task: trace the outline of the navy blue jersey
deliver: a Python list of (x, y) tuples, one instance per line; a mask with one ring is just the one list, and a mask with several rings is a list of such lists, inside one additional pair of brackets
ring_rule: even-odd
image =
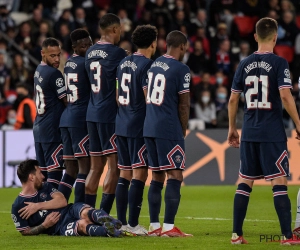
[[(52, 200), (52, 194), (56, 192), (58, 192), (58, 190), (54, 188), (51, 184), (45, 182), (40, 190), (36, 191), (34, 194), (30, 195), (23, 195), (21, 192), (19, 195), (15, 200), (12, 206), (11, 214), (12, 218), (13, 221), (17, 230), (21, 232), (31, 227), (37, 226), (43, 223), (47, 215), (53, 211), (55, 210), (41, 210), (30, 216), (28, 220), (22, 219), (19, 214), (18, 211), (27, 205), (23, 203), (25, 202), (31, 202), (35, 203), (39, 202), (43, 202)], [(47, 233), (55, 228), (55, 225), (54, 228), (47, 229), (44, 233)], [(54, 211), (59, 211), (64, 209), (57, 209)]]
[(55, 68), (51, 67), (46, 64), (42, 62), (37, 68), (34, 75), (34, 80), (35, 98), (37, 113), (33, 128), (35, 142), (47, 143), (54, 142), (60, 142), (61, 140), (59, 129), (59, 123), (61, 115), (65, 107), (63, 101), (59, 100), (66, 96), (66, 90), (64, 82), (63, 76), (60, 71)]
[(148, 77), (147, 73), (153, 61), (138, 53), (136, 53), (127, 57), (121, 61), (117, 71), (118, 87), (118, 95), (119, 105), (118, 112), (116, 118), (116, 135), (127, 137), (143, 137), (143, 129), (144, 121), (146, 113), (146, 103), (144, 94), (143, 89), (147, 88), (148, 84)]
[(151, 66), (148, 75), (149, 82), (148, 85), (148, 89), (146, 111), (146, 115), (143, 133), (144, 137), (152, 137), (173, 140), (184, 140), (182, 129), (178, 113), (179, 95), (189, 92), (190, 76), (190, 68), (169, 55), (163, 55), (155, 60)]
[(86, 113), (89, 100), (90, 96), (90, 86), (89, 79), (87, 73), (85, 69), (85, 58), (74, 54), (68, 60), (65, 65), (64, 69), (64, 73), (67, 95), (68, 104), (61, 117), (60, 122), (60, 127), (75, 127), (82, 128), (86, 127)]
[(87, 50), (85, 58), (85, 64), (86, 70), (88, 74), (91, 86), (91, 92), (90, 99), (87, 112), (86, 120), (91, 122), (110, 123), (115, 123), (116, 113), (117, 113), (116, 92), (116, 73), (117, 67), (122, 59), (126, 56), (126, 52), (122, 49), (110, 43), (104, 42), (98, 42)]
[(235, 74), (232, 85), (232, 92), (239, 93), (244, 92), (245, 97), (244, 114), (244, 120), (241, 141), (267, 142), (278, 142), (287, 140), (282, 117), (282, 104), (279, 91), (280, 89), (292, 87), (291, 83), (289, 67), (286, 60), (272, 53), (258, 53), (256, 52), (241, 61)]

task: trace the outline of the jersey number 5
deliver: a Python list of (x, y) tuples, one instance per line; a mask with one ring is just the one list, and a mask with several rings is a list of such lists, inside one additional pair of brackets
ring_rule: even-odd
[(150, 96), (150, 93), (153, 76), (153, 72), (149, 72), (148, 77), (149, 82), (148, 84), (147, 103), (152, 103), (159, 106), (163, 103), (165, 91), (165, 87), (166, 81), (165, 76), (162, 74), (157, 74), (155, 77), (153, 85), (153, 89)]
[(76, 85), (70, 83), (72, 79), (72, 82), (78, 82), (78, 77), (77, 73), (67, 73), (69, 74), (64, 74), (64, 75), (66, 86), (69, 91), (71, 91), (71, 93), (67, 93), (67, 100), (69, 103), (73, 103), (78, 100), (78, 89)]
[(120, 104), (123, 105), (128, 105), (130, 101), (129, 88), (128, 84), (127, 86), (126, 83), (127, 81), (129, 85), (131, 81), (131, 74), (123, 73), (121, 83), (121, 88), (124, 94), (125, 94), (125, 98), (124, 95), (120, 95), (118, 99)]
[[(248, 109), (269, 109), (271, 108), (271, 104), (268, 100), (268, 94), (269, 87), (268, 76), (264, 75), (262, 75), (258, 78), (257, 76), (248, 76), (245, 80), (245, 84), (248, 88), (248, 89), (245, 94), (245, 97)], [(258, 96), (259, 90), (259, 85), (261, 85), (261, 101), (258, 101), (257, 94)]]

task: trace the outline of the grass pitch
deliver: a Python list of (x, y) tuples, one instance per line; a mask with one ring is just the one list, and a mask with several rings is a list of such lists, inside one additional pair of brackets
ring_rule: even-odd
[[(255, 186), (251, 195), (246, 220), (244, 224), (244, 237), (249, 241), (249, 245), (231, 245), (230, 241), (232, 226), (232, 215), (233, 199), (236, 187), (234, 186), (183, 186), (181, 193), (181, 202), (175, 223), (182, 231), (193, 234), (195, 237), (185, 238), (136, 237), (116, 238), (88, 237), (70, 237), (41, 235), (37, 236), (23, 236), (15, 230), (10, 213), (11, 205), (21, 189), (11, 188), (0, 189), (1, 204), (0, 213), (0, 249), (6, 250), (15, 249), (58, 249), (71, 250), (80, 249), (84, 250), (91, 249), (122, 249), (138, 250), (179, 249), (187, 250), (194, 249), (281, 249), (286, 246), (282, 246), (277, 242), (270, 242), (271, 240), (266, 241), (266, 236), (271, 237), (276, 240), (280, 233), (280, 229), (276, 213), (273, 204), (273, 200), (271, 187), (261, 186)], [(149, 222), (147, 202), (147, 188), (144, 194), (144, 200), (140, 220), (140, 224), (148, 227)], [(296, 199), (298, 190), (298, 186), (292, 186), (288, 188), (292, 206), (292, 215), (294, 221), (296, 210)], [(98, 205), (101, 195), (101, 191), (99, 188)], [(116, 215), (115, 206), (111, 214)], [(164, 212), (164, 207), (162, 207), (161, 216)], [(69, 200), (72, 201), (73, 197)]]

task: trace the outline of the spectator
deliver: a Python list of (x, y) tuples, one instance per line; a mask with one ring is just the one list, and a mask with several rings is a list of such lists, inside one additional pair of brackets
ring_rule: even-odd
[(217, 71), (215, 75), (217, 87), (222, 86), (228, 87), (229, 83), (228, 85), (228, 77), (225, 75), (224, 75), (223, 71), (219, 70), (220, 71)]
[(30, 75), (29, 71), (25, 68), (22, 56), (19, 54), (15, 54), (14, 56), (13, 65), (10, 71), (11, 80), (10, 81), (10, 86), (9, 88), (14, 90), (16, 88), (16, 84), (19, 83), (28, 83), (29, 79), (29, 75)]
[(215, 54), (220, 43), (225, 40), (229, 40), (229, 38), (227, 26), (225, 23), (219, 23), (217, 27), (217, 31), (215, 36), (214, 36), (212, 40), (211, 53), (213, 55)]
[(171, 29), (174, 30), (180, 30), (181, 25), (182, 26), (185, 26), (189, 32), (190, 28), (190, 22), (186, 20), (185, 13), (183, 10), (177, 10), (174, 21), (172, 22)]
[(215, 128), (216, 124), (216, 108), (212, 98), (211, 97), (210, 91), (205, 90), (201, 92), (197, 102), (195, 105), (194, 109), (195, 113), (195, 118), (198, 119), (203, 120), (205, 123), (205, 128)]
[(136, 22), (142, 19), (146, 11), (145, 4), (146, 4), (146, 0), (137, 0), (136, 8), (135, 10), (134, 17), (134, 21)]
[(122, 40), (124, 41), (120, 42), (119, 47), (125, 50), (128, 54), (132, 54), (133, 53), (132, 49), (132, 45), (131, 42), (130, 42), (127, 40)]
[(226, 109), (227, 108), (227, 104), (228, 100), (227, 101), (228, 96), (228, 92), (225, 86), (219, 86), (216, 90), (216, 100), (215, 98), (216, 111), (217, 115), (222, 109)]
[(208, 58), (210, 58), (211, 49), (210, 46), (210, 42), (208, 38), (206, 37), (206, 33), (204, 28), (202, 27), (200, 27), (196, 29), (196, 34), (191, 37), (191, 41), (194, 42), (197, 40), (201, 41), (202, 43), (203, 49)]
[(278, 25), (278, 33), (277, 44), (282, 44), (290, 46), (293, 46), (294, 44), (295, 39), (299, 31), (299, 30), (294, 20), (294, 17), (292, 12), (290, 11), (286, 11), (282, 14), (282, 18), (279, 20)]
[(60, 35), (60, 29), (62, 24), (66, 24), (68, 27), (69, 31), (73, 31), (75, 29), (72, 15), (70, 11), (71, 10), (65, 9), (61, 15), (58, 21), (55, 23), (54, 28), (54, 32), (56, 37), (59, 37)]
[(223, 71), (223, 72), (225, 75), (229, 75), (231, 70), (231, 66), (230, 49), (230, 41), (226, 39), (222, 41), (221, 40), (219, 47), (219, 48), (216, 54), (216, 61), (217, 69)]
[(13, 109), (9, 109), (7, 113), (6, 122), (1, 126), (1, 130), (14, 130), (14, 126), (16, 122), (16, 111)]
[(15, 27), (15, 23), (13, 19), (9, 16), (9, 12), (5, 5), (0, 5), (0, 30), (6, 33), (8, 28), (13, 28)]
[(32, 48), (32, 36), (31, 27), (28, 22), (24, 22), (20, 25), (19, 30), (19, 31), (15, 39), (16, 43), (21, 46), (24, 50), (28, 50)]
[(192, 75), (198, 75), (204, 71), (206, 71), (209, 66), (209, 62), (207, 59), (202, 46), (202, 42), (198, 40), (196, 40), (194, 44), (194, 49), (193, 53), (191, 53), (186, 64), (188, 65), (191, 71)]
[(57, 38), (61, 41), (62, 45), (62, 49), (65, 50), (68, 54), (72, 53), (72, 47), (70, 38), (70, 34), (69, 25), (66, 23), (62, 23), (60, 27), (59, 28), (59, 34)]
[(85, 11), (84, 9), (79, 7), (75, 9), (75, 18), (73, 27), (74, 29), (83, 28), (87, 26), (86, 20), (86, 16)]
[(209, 91), (210, 93), (211, 98), (214, 100), (215, 98), (215, 86), (210, 83), (210, 80), (211, 76), (209, 72), (203, 72), (201, 82), (199, 84), (195, 85), (193, 89), (193, 93), (196, 98), (196, 101), (201, 101), (198, 99), (202, 91), (203, 92), (205, 90)]
[(10, 77), (10, 73), (8, 68), (6, 67), (5, 62), (4, 54), (0, 53), (0, 88), (1, 96), (6, 96), (6, 92), (10, 89), (10, 81), (11, 81)]
[(232, 55), (232, 61), (235, 62), (239, 63), (241, 61), (250, 55), (250, 44), (246, 41), (242, 41), (241, 43), (240, 41), (239, 48), (240, 51), (239, 52)]
[(51, 35), (49, 36), (53, 36), (53, 32), (52, 29), (50, 32), (50, 23), (45, 19), (43, 19), (42, 10), (41, 8), (35, 8), (32, 13), (32, 17), (28, 22), (31, 27), (31, 31), (33, 34), (39, 32), (41, 23), (45, 23), (45, 21), (48, 25), (48, 31)]
[(204, 28), (205, 31), (207, 28), (207, 17), (206, 10), (204, 9), (198, 9), (196, 17), (191, 20), (191, 24), (192, 23), (194, 27), (193, 27), (194, 29), (199, 28)]
[(50, 37), (52, 36), (49, 30), (49, 23), (44, 21), (43, 20), (40, 24), (39, 29), (37, 32), (33, 33), (33, 45), (36, 45), (37, 42), (39, 37), (41, 36), (46, 37)]

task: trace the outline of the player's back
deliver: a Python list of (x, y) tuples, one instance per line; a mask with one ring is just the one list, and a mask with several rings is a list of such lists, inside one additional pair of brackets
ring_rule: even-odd
[(116, 135), (128, 137), (143, 137), (143, 129), (144, 121), (146, 113), (146, 103), (144, 94), (143, 89), (147, 88), (148, 83), (147, 79), (148, 79), (147, 73), (153, 61), (147, 58), (143, 55), (139, 53), (135, 53), (132, 55), (128, 56), (121, 61), (117, 71), (118, 86), (118, 95), (119, 105), (118, 112), (116, 118)]
[(232, 88), (232, 92), (244, 92), (245, 97), (244, 114), (244, 119), (242, 137), (243, 141), (273, 142), (280, 141), (286, 141), (286, 135), (284, 130), (284, 126), (282, 118), (282, 105), (279, 90), (283, 88), (291, 88), (291, 82), (288, 64), (286, 60), (272, 53), (258, 53), (256, 52), (241, 61), (234, 78)]
[(89, 100), (90, 96), (90, 86), (89, 79), (87, 73), (85, 69), (85, 58), (79, 55), (73, 54), (67, 61), (64, 68), (64, 73), (66, 89), (68, 104), (63, 113), (61, 117), (60, 123), (60, 127), (86, 127), (86, 113)]
[(37, 68), (34, 75), (35, 101), (36, 103), (37, 115), (33, 126), (35, 142), (60, 142), (61, 140), (59, 130), (59, 121), (62, 113), (65, 107), (63, 103), (60, 99), (66, 96), (65, 87), (63, 77), (60, 71), (55, 68), (51, 67), (46, 64), (42, 62)]
[(155, 60), (151, 66), (148, 75), (149, 82), (148, 89), (146, 111), (146, 118), (145, 118), (143, 135), (146, 137), (151, 137), (162, 138), (172, 140), (183, 140), (184, 138), (178, 113), (179, 95), (185, 93), (189, 93), (190, 74), (190, 70), (187, 66), (176, 60), (172, 56), (164, 55)]
[(86, 120), (93, 122), (110, 123), (114, 123), (116, 115), (117, 110), (116, 95), (116, 73), (117, 67), (122, 59), (127, 55), (124, 50), (110, 43), (104, 42), (98, 42), (87, 50), (85, 58), (85, 64), (86, 70), (88, 74), (91, 87), (91, 92), (90, 99), (88, 107)]

